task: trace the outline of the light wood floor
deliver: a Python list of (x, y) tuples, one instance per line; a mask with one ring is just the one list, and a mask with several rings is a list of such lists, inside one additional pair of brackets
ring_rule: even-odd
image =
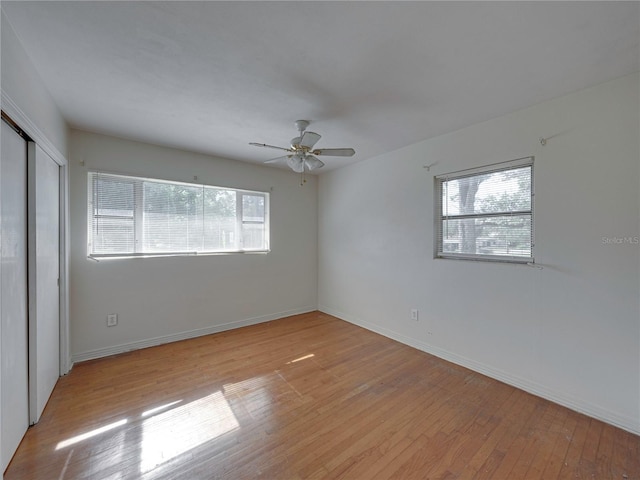
[(79, 364), (58, 384), (39, 424), (29, 430), (5, 475), (5, 480), (62, 479), (120, 480), (125, 479), (241, 479), (258, 477), (268, 479), (329, 478), (362, 479), (407, 478), (491, 478), (498, 479), (541, 478), (640, 479), (640, 437), (613, 427), (321, 313), (317, 312)]

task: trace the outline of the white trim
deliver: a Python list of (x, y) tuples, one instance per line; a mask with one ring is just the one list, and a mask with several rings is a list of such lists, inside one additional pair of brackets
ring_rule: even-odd
[[(1, 384), (2, 383), (0, 378), (0, 466), (4, 465), (2, 441), (2, 431), (4, 430), (2, 426), (2, 399), (3, 397)], [(1, 313), (2, 297), (2, 290), (0, 287), (0, 311)], [(3, 358), (2, 350), (1, 341), (0, 342), (0, 359)], [(2, 323), (0, 320), (0, 339), (2, 338)], [(1, 272), (2, 268), (1, 255), (0, 256), (0, 279), (1, 277)], [(0, 212), (2, 211), (2, 207), (1, 194), (0, 197)], [(0, 186), (1, 184), (1, 162), (0, 160)], [(0, 127), (3, 120), (0, 117)], [(1, 233), (1, 221), (0, 223), (0, 235)], [(0, 361), (0, 372), (1, 370), (1, 359)], [(2, 475), (1, 479), (4, 479), (4, 475)]]
[(60, 374), (64, 375), (68, 374), (72, 367), (70, 350), (69, 305), (69, 260), (70, 244), (69, 185), (69, 165), (62, 165), (60, 169), (60, 237), (59, 241), (60, 249), (60, 253), (59, 266), (60, 270), (59, 277), (60, 299), (60, 330), (59, 334), (60, 348)]
[(1, 100), (2, 110), (23, 130), (59, 165), (67, 165), (68, 163), (66, 158), (53, 144), (47, 137), (11, 99), (5, 91), (1, 89)]
[(473, 254), (455, 253), (439, 252), (434, 260), (445, 259), (479, 261), (500, 262), (512, 264), (522, 264), (524, 265), (535, 264), (534, 257), (520, 257), (504, 255), (483, 255)]
[(490, 164), (479, 167), (474, 167), (453, 172), (438, 175), (433, 177), (437, 180), (447, 180), (459, 178), (463, 178), (469, 176), (475, 176), (481, 174), (496, 172), (528, 166), (532, 166), (536, 158), (532, 155), (512, 160)]
[(244, 319), (207, 327), (143, 340), (74, 354), (72, 357), (73, 364), (85, 361), (109, 356), (140, 349), (217, 333), (230, 330), (271, 321), (290, 316), (312, 312), (318, 309), (314, 306), (309, 306), (277, 313)]
[(27, 258), (28, 279), (27, 286), (28, 315), (27, 319), (28, 327), (28, 374), (29, 426), (37, 423), (39, 419), (37, 404), (38, 400), (38, 378), (37, 373), (38, 367), (37, 360), (38, 334), (37, 309), (38, 305), (37, 298), (37, 267), (36, 218), (36, 143), (24, 140), (27, 146)]
[(620, 428), (636, 435), (640, 435), (640, 420), (617, 413), (603, 407), (588, 402), (583, 399), (557, 392), (537, 383), (521, 377), (513, 375), (496, 368), (440, 348), (406, 336), (399, 333), (325, 306), (319, 306), (317, 310), (379, 334), (442, 359), (469, 369), (487, 376), (580, 413)]

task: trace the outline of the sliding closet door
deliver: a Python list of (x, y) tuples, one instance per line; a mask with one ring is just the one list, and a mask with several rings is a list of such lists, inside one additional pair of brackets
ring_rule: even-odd
[(27, 143), (5, 122), (1, 121), (0, 193), (1, 197), (1, 267), (0, 284), (2, 301), (0, 305), (1, 315), (0, 331), (1, 335), (1, 420), (2, 472), (6, 468), (28, 427), (29, 422), (28, 375), (27, 262)]
[(59, 377), (60, 353), (59, 332), (60, 328), (59, 315), (59, 194), (59, 165), (34, 143), (29, 143), (29, 260), (29, 366), (30, 420), (32, 424), (38, 421)]

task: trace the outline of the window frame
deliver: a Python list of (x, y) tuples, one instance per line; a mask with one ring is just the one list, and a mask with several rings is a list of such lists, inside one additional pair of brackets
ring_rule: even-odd
[[(87, 176), (87, 257), (98, 260), (112, 258), (140, 258), (174, 256), (192, 256), (238, 254), (254, 253), (265, 254), (270, 252), (270, 192), (266, 191), (233, 188), (201, 183), (193, 183), (126, 174), (108, 172), (100, 170), (89, 170)], [(143, 222), (144, 214), (144, 181), (187, 187), (206, 188), (235, 192), (235, 215), (234, 222), (237, 239), (236, 249), (201, 250), (180, 250), (163, 252), (151, 251), (143, 251), (144, 245), (144, 226)], [(93, 191), (95, 178), (100, 175), (104, 175), (110, 178), (116, 178), (124, 184), (131, 183), (133, 188), (133, 215), (119, 217), (129, 219), (133, 222), (133, 252), (107, 253), (95, 253), (94, 248), (93, 220), (97, 217), (111, 217), (113, 215), (97, 214)], [(244, 211), (243, 200), (244, 196), (262, 197), (264, 201), (264, 214), (263, 221), (244, 221)], [(263, 248), (244, 248), (243, 226), (249, 224), (257, 224), (264, 225), (264, 243)]]
[[(534, 189), (534, 156), (528, 156), (512, 160), (448, 173), (434, 176), (434, 258), (439, 259), (446, 259), (480, 261), (531, 265), (535, 263), (534, 252), (534, 200), (535, 196)], [(443, 186), (446, 182), (459, 179), (473, 177), (519, 169), (530, 167), (530, 177), (531, 201), (529, 210), (510, 210), (506, 211), (465, 214), (445, 215), (443, 211)], [(479, 219), (495, 217), (516, 216), (519, 215), (530, 215), (530, 229), (531, 249), (530, 256), (498, 255), (471, 253), (460, 253), (444, 251), (444, 224), (445, 220), (466, 219)]]

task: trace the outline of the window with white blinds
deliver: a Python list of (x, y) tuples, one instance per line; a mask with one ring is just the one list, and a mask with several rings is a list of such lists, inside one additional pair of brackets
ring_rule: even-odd
[(528, 263), (533, 262), (533, 157), (525, 158), (474, 169), (442, 175), (435, 177), (436, 213), (436, 257)]
[(96, 172), (88, 172), (88, 254), (93, 257), (171, 255), (184, 255), (239, 252), (267, 252), (269, 248), (269, 193), (226, 188)]

